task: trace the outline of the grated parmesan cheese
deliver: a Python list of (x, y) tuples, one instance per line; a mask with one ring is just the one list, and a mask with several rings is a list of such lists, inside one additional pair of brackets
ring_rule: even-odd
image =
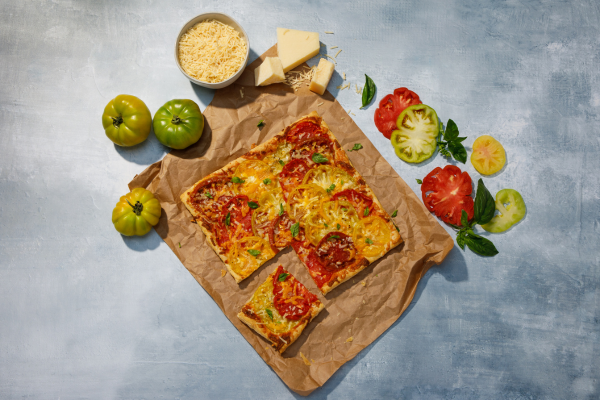
[(346, 74), (344, 71), (343, 76), (343, 80), (346, 80)]
[(329, 34), (334, 34), (334, 32), (332, 31), (324, 31), (324, 33)]
[(337, 57), (342, 51), (342, 49), (340, 49), (336, 54), (334, 57), (337, 58)]
[(226, 274), (226, 270), (222, 269), (221, 272), (221, 277), (224, 277)]
[(311, 364), (311, 362), (304, 356), (302, 352), (300, 352), (300, 355), (302, 359), (305, 364), (305, 365), (310, 366)]
[(179, 62), (183, 70), (190, 76), (203, 82), (214, 83), (225, 81), (236, 73), (244, 65), (247, 49), (245, 41), (234, 28), (219, 21), (213, 20), (205, 20), (195, 25), (182, 35), (179, 41), (178, 56)]
[(348, 337), (350, 338), (346, 339), (346, 342), (352, 342), (353, 341), (353, 337)]
[(286, 79), (284, 83), (292, 88), (292, 89), (297, 90), (302, 86), (309, 85), (316, 69), (316, 67), (310, 67), (304, 66), (304, 70), (298, 71), (290, 71), (285, 74)]
[(329, 49), (334, 49), (338, 48), (338, 46), (334, 46)]

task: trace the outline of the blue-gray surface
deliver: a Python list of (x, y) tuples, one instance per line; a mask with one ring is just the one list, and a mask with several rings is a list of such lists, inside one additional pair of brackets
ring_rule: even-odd
[[(290, 398), (294, 396), (240, 335), (154, 231), (142, 238), (124, 238), (115, 232), (110, 221), (112, 208), (133, 176), (167, 153), (154, 137), (134, 149), (117, 148), (104, 135), (99, 118), (106, 103), (120, 92), (137, 95), (154, 111), (171, 98), (193, 98), (206, 107), (213, 92), (192, 86), (175, 67), (173, 56), (174, 38), (185, 21), (204, 11), (224, 11), (240, 21), (250, 36), (253, 59), (276, 42), (276, 26), (318, 31), (327, 47), (339, 46), (338, 73), (346, 72), (348, 82), (362, 84), (366, 72), (379, 86), (375, 103), (398, 86), (412, 89), (445, 120), (453, 118), (470, 146), (477, 135), (491, 134), (502, 142), (509, 158), (505, 169), (484, 181), (492, 193), (506, 187), (519, 190), (529, 207), (525, 220), (506, 233), (492, 237), (501, 254), (487, 259), (455, 248), (445, 262), (426, 274), (408, 311), (389, 331), (336, 373), (312, 398), (409, 399), (468, 398), (598, 398), (600, 394), (600, 126), (600, 4), (596, 1), (510, 1), (350, 2), (150, 1), (5, 1), (0, 3), (0, 398)], [(448, 162), (439, 155), (425, 165), (409, 165), (396, 158), (389, 143), (373, 126), (374, 105), (358, 112), (361, 97), (352, 90), (336, 90), (342, 79), (338, 74), (329, 87), (344, 107), (354, 110), (356, 122), (409, 185), (419, 194), (417, 179)], [(468, 161), (464, 167), (476, 181), (479, 176)]]

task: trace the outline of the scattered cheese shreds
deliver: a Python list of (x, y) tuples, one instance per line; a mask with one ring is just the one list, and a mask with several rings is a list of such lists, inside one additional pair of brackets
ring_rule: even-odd
[(221, 277), (224, 277), (226, 274), (226, 270), (222, 269), (221, 272)]
[(324, 104), (324, 102), (321, 102), (316, 105), (319, 106), (320, 106)]
[(299, 71), (290, 71), (285, 74), (286, 79), (284, 83), (292, 88), (292, 89), (297, 90), (304, 85), (309, 85), (316, 69), (315, 67), (307, 67), (305, 66), (303, 70)]
[(346, 339), (346, 342), (352, 342), (353, 341), (353, 337), (348, 337), (350, 338)]
[[(350, 114), (351, 112), (350, 108), (349, 110), (348, 108), (347, 113)], [(353, 282), (354, 284), (354, 279)]]
[(356, 116), (356, 114), (352, 113), (350, 113), (351, 115)]
[(343, 90), (350, 87), (350, 83), (346, 83), (348, 84), (343, 84), (339, 86), (337, 86), (338, 89)]
[(334, 34), (334, 32), (332, 31), (324, 31), (324, 33), (329, 34)]
[(334, 46), (329, 49), (334, 49), (338, 48), (338, 46)]
[(346, 80), (346, 74), (344, 71), (343, 76), (343, 80)]
[(245, 41), (234, 28), (219, 21), (213, 20), (205, 20), (195, 25), (182, 35), (179, 41), (178, 52), (178, 60), (183, 70), (192, 77), (204, 82), (215, 83), (225, 81), (236, 73), (244, 63), (247, 49)]
[(366, 282), (364, 281), (363, 281), (360, 283), (364, 286), (366, 286)]
[(309, 360), (304, 356), (302, 352), (300, 352), (300, 355), (302, 359), (305, 364), (305, 365), (310, 366), (311, 364)]
[(365, 300), (361, 301), (364, 303), (362, 304), (366, 304)]
[(240, 89), (240, 95), (243, 100), (244, 95), (243, 90), (244, 89)]
[(356, 83), (355, 85), (355, 89), (357, 94), (361, 94), (362, 92), (362, 86), (359, 87)]
[(337, 58), (337, 57), (342, 51), (342, 49), (341, 49), (336, 53), (335, 58)]
[(332, 57), (327, 54), (325, 54), (322, 56), (330, 58), (334, 63), (336, 66), (337, 64), (337, 63), (335, 59), (335, 58)]
[(312, 359), (310, 359), (312, 363), (316, 362), (313, 360), (315, 359), (310, 358)]

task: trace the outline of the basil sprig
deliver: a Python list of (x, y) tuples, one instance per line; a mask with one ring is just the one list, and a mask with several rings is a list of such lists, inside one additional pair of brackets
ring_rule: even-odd
[(246, 204), (248, 204), (249, 208), (253, 209), (257, 209), (259, 206), (256, 202), (250, 201)]
[(459, 131), (455, 122), (449, 118), (445, 132), (440, 125), (440, 137), (437, 142), (440, 153), (446, 157), (451, 157), (464, 164), (467, 158), (467, 154), (466, 150), (461, 142), (467, 138), (465, 137), (459, 137)]
[(254, 249), (248, 249), (247, 252), (253, 256), (256, 257), (260, 255), (262, 253), (258, 250)]
[(463, 209), (461, 215), (461, 226), (451, 225), (458, 230), (457, 235), (457, 243), (464, 251), (465, 245), (475, 253), (484, 256), (493, 256), (499, 253), (491, 241), (481, 236), (476, 234), (473, 230), (474, 225), (478, 224), (482, 225), (491, 221), (495, 213), (495, 203), (494, 199), (483, 183), (482, 179), (479, 179), (478, 183), (474, 209), (474, 219), (469, 224), (467, 212)]
[(331, 184), (326, 190), (327, 193), (329, 193), (335, 189), (335, 184)]
[(278, 276), (278, 281), (281, 282), (285, 281), (286, 279), (290, 274), (288, 273), (283, 273)]
[(265, 309), (267, 314), (268, 314), (271, 320), (273, 320), (273, 314), (271, 310), (269, 309)]
[(298, 236), (300, 227), (299, 224), (299, 222), (297, 222), (292, 225), (291, 226), (290, 230), (292, 234), (292, 237), (294, 237)]
[(349, 152), (353, 151), (357, 151), (363, 148), (362, 144), (358, 143), (357, 143), (350, 149), (348, 149)]
[(323, 163), (328, 162), (328, 159), (326, 157), (319, 153), (314, 153), (312, 156), (312, 161), (316, 163)]
[(280, 209), (278, 215), (281, 216), (283, 215), (284, 211), (283, 205), (284, 204), (280, 203)]
[(243, 180), (240, 178), (235, 176), (233, 177), (232, 177), (231, 181), (234, 183), (245, 183), (245, 180)]
[(362, 98), (362, 105), (361, 109), (367, 106), (371, 102), (374, 97), (376, 90), (376, 86), (373, 81), (369, 76), (365, 74), (366, 81), (363, 89)]

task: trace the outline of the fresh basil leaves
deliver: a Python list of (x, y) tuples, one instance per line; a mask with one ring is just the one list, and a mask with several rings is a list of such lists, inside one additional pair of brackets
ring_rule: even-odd
[(365, 74), (365, 79), (366, 79), (362, 95), (362, 105), (361, 109), (365, 107), (369, 104), (370, 104), (374, 97), (376, 90), (376, 86), (373, 81), (369, 76)]
[(248, 249), (247, 252), (253, 256), (256, 257), (260, 255), (262, 253), (258, 250), (252, 249)]
[(287, 273), (283, 273), (279, 275), (278, 280), (280, 282), (282, 282), (286, 280), (286, 278), (291, 274)]
[(250, 201), (246, 204), (248, 204), (249, 208), (253, 209), (257, 209), (259, 206), (256, 202)]
[(459, 131), (455, 122), (451, 119), (449, 119), (445, 131), (440, 125), (440, 137), (437, 143), (438, 144), (440, 153), (446, 157), (451, 157), (464, 164), (467, 159), (467, 154), (466, 150), (461, 142), (467, 138), (465, 137), (459, 137)]
[(323, 163), (328, 162), (328, 159), (326, 157), (319, 153), (314, 153), (312, 156), (312, 161), (316, 163)]
[(351, 149), (348, 149), (349, 152), (353, 151), (357, 151), (363, 148), (363, 147), (360, 143), (356, 143)]
[(291, 226), (290, 230), (292, 234), (292, 237), (294, 237), (298, 236), (300, 227), (298, 221)]
[(271, 310), (269, 309), (265, 309), (265, 310), (269, 316), (272, 321), (273, 319), (273, 314)]
[(234, 176), (235, 177), (232, 177), (231, 181), (234, 183), (244, 183), (245, 181), (238, 177)]

